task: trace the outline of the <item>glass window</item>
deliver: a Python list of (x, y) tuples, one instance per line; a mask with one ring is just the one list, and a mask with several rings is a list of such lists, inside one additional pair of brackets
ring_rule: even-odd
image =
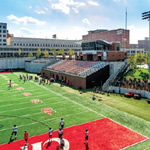
[(3, 39), (3, 42), (6, 42), (6, 39)]
[(6, 29), (6, 26), (3, 26), (4, 29)]
[(6, 30), (3, 30), (3, 33), (6, 33)]
[(6, 37), (6, 35), (3, 35), (3, 37)]

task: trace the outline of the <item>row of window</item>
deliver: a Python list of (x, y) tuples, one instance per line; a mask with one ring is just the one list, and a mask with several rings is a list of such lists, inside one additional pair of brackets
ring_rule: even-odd
[(0, 36), (1, 37), (6, 37), (6, 34), (2, 35), (1, 33)]
[(40, 47), (38, 46), (45, 47), (80, 47), (80, 45), (67, 45), (61, 44), (63, 45), (55, 44), (31, 44), (25, 43), (27, 44), (23, 43), (25, 44), (19, 43), (15, 44), (17, 43), (12, 44), (15, 46), (31, 46), (38, 47), (36, 46)]
[(6, 42), (6, 39), (2, 39), (4, 40), (0, 39), (0, 42)]
[(0, 46), (6, 46), (6, 43), (0, 43)]
[(2, 25), (4, 26), (0, 25), (0, 28), (6, 29), (6, 26)]
[[(0, 51), (13, 51), (11, 52), (15, 51), (19, 51), (18, 50), (17, 48), (8, 48), (2, 49), (4, 48), (0, 48)], [(23, 51), (35, 51), (36, 53), (37, 49), (32, 49), (28, 48), (30, 49), (25, 48), (20, 50)], [(80, 51), (80, 49), (72, 49), (75, 51)], [(40, 49), (41, 51), (45, 51), (45, 49)], [(65, 51), (68, 51), (70, 49), (65, 49)], [(51, 51), (51, 49), (46, 49), (49, 51)], [(56, 51), (59, 51), (59, 49), (56, 49)]]
[(0, 33), (6, 33), (6, 30), (0, 30)]

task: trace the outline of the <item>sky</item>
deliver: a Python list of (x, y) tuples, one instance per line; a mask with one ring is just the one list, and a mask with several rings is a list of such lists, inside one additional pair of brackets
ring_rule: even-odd
[(14, 34), (15, 37), (22, 37), (45, 38), (52, 38), (53, 33), (57, 35), (57, 39), (71, 39), (78, 40), (82, 39), (82, 35), (86, 35), (89, 30), (102, 29), (107, 29), (109, 30), (121, 28), (125, 28), (125, 13), (127, 8), (128, 19), (127, 20), (127, 27), (130, 31), (130, 44), (136, 44), (138, 40), (141, 40), (149, 36), (149, 24), (148, 20), (142, 20), (142, 13), (146, 11), (150, 11), (150, 0), (0, 0), (0, 22), (7, 23), (7, 27), (9, 31), (9, 33)]

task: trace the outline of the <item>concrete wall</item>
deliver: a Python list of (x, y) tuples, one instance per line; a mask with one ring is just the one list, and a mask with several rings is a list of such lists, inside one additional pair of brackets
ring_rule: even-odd
[(12, 58), (10, 57), (8, 58), (0, 58), (0, 68), (1, 70), (6, 69), (21, 69), (25, 68), (25, 60), (31, 60), (36, 59), (34, 57), (30, 58), (32, 57), (28, 58), (30, 57), (15, 57), (17, 58), (13, 57)]
[(42, 67), (44, 67), (46, 63), (39, 63), (29, 62), (25, 62), (25, 71), (35, 73), (41, 72)]
[[(128, 93), (126, 92), (140, 93), (142, 97), (144, 97), (150, 99), (150, 92), (143, 90), (129, 89), (124, 88), (120, 88), (120, 93), (123, 94)], [(119, 93), (119, 87), (110, 86), (109, 89), (110, 92), (114, 92), (113, 91), (116, 93)]]

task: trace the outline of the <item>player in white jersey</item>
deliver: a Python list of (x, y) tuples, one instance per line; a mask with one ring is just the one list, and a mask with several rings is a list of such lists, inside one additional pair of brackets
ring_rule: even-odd
[(58, 132), (58, 136), (60, 139), (63, 135), (63, 129), (60, 128)]
[(15, 140), (17, 137), (17, 127), (18, 126), (14, 125), (12, 134), (11, 135), (10, 139), (12, 139), (12, 136), (15, 135)]
[(53, 130), (52, 128), (49, 128), (49, 142), (50, 142), (52, 138), (52, 134)]
[(61, 128), (63, 129), (64, 127), (65, 122), (64, 122), (63, 118), (61, 118), (60, 123)]

